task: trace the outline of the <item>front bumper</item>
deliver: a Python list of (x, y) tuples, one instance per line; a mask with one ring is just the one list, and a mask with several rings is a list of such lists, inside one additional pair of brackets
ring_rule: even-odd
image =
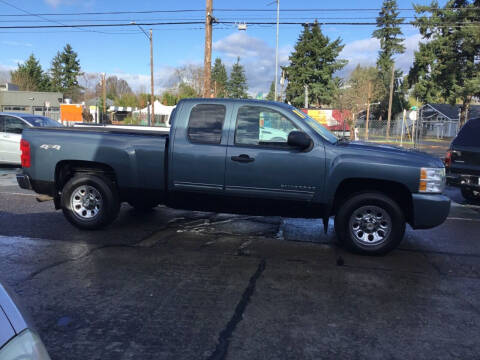
[(412, 228), (417, 229), (425, 229), (432, 228), (441, 224), (446, 220), (450, 210), (450, 199), (444, 195), (438, 194), (412, 194), (413, 210), (413, 215), (411, 223)]
[(24, 189), (31, 190), (32, 188), (32, 187), (29, 176), (25, 174), (17, 174), (16, 176), (17, 182), (20, 187)]
[(468, 188), (474, 190), (480, 190), (480, 178), (479, 176), (463, 174), (454, 174), (450, 173), (448, 174), (447, 175), (447, 184), (452, 186)]

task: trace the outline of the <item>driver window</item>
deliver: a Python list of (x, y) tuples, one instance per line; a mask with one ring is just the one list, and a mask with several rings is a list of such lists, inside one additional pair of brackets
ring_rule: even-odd
[(21, 134), (23, 130), (27, 127), (25, 123), (21, 120), (13, 117), (5, 117), (4, 120), (4, 124), (5, 132), (15, 134)]
[(268, 108), (257, 106), (243, 106), (238, 110), (235, 137), (235, 144), (242, 145), (287, 146), (288, 135), (291, 131), (298, 130), (288, 118), (276, 111)]

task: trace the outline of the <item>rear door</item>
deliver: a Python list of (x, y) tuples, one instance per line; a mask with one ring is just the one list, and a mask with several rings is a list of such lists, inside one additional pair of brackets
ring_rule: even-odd
[(8, 163), (19, 164), (21, 163), (20, 158), (20, 145), (21, 135), (24, 129), (29, 126), (22, 120), (16, 117), (3, 115), (3, 124), (4, 130), (2, 134), (2, 143), (3, 161)]
[(226, 119), (228, 115), (228, 109), (226, 104), (202, 102), (203, 103), (185, 102), (180, 112), (176, 114), (175, 119), (173, 145), (170, 149), (172, 153), (170, 168), (170, 188), (177, 192), (193, 192), (209, 194), (224, 194), (225, 159), (227, 148), (228, 132), (225, 128)]

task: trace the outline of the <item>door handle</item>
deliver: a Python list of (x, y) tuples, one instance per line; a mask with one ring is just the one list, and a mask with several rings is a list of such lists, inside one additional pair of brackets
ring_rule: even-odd
[(251, 162), (252, 162), (256, 159), (250, 157), (250, 156), (246, 154), (242, 154), (238, 156), (232, 156), (231, 159), (232, 161), (248, 163)]

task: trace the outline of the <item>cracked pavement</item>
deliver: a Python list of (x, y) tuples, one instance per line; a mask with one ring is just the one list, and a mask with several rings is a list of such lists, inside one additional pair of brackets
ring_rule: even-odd
[(161, 207), (148, 214), (138, 214), (125, 204), (117, 221), (105, 230), (92, 232), (80, 231), (70, 225), (50, 202), (37, 202), (33, 193), (19, 189), (14, 182), (14, 169), (0, 167), (0, 279), (17, 293), (33, 319), (52, 359), (331, 359), (406, 359), (476, 359), (480, 351), (480, 340), (477, 334), (480, 324), (480, 207), (464, 203), (456, 189), (448, 189), (447, 193), (456, 202), (446, 223), (432, 230), (413, 231), (409, 228), (399, 249), (384, 257), (369, 257), (353, 255), (336, 246), (332, 220), (325, 236), (321, 221), (180, 211)]

